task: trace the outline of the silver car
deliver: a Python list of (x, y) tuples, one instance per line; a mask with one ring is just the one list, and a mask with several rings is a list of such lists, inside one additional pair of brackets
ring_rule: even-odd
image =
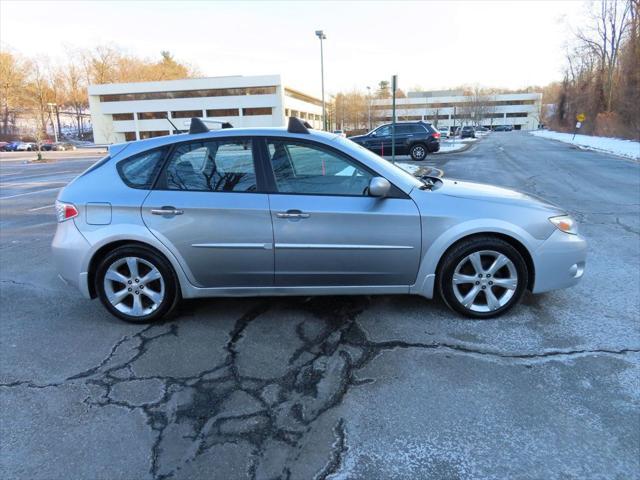
[(414, 294), (432, 299), (438, 293), (450, 308), (467, 317), (489, 318), (506, 312), (518, 302), (526, 289), (536, 293), (572, 286), (580, 280), (585, 269), (586, 241), (578, 234), (576, 222), (562, 209), (522, 193), (487, 185), (446, 179), (418, 179), (340, 135), (309, 130), (302, 121), (293, 118), (287, 128), (222, 129), (210, 132), (199, 119), (193, 119), (188, 133), (110, 146), (108, 155), (61, 190), (57, 202), (58, 225), (52, 248), (61, 277), (89, 298), (97, 297), (112, 314), (131, 322), (151, 322), (171, 314), (181, 298), (232, 296), (391, 294)]

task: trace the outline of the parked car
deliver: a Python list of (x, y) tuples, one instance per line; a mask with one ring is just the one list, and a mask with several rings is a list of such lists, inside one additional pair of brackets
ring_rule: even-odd
[(9, 142), (0, 142), (0, 151), (5, 151), (6, 146), (9, 145)]
[(494, 128), (494, 131), (512, 131), (513, 129), (513, 127), (509, 125), (499, 125)]
[(437, 129), (440, 134), (442, 139), (443, 138), (449, 138), (450, 134), (450, 130), (449, 127), (442, 127)]
[(29, 142), (19, 142), (15, 148), (15, 151), (33, 151), (37, 150), (37, 146), (35, 143)]
[(474, 127), (470, 126), (465, 126), (463, 127), (462, 127), (460, 135), (461, 139), (468, 138), (476, 138), (475, 131)]
[(536, 198), (503, 188), (443, 178), (416, 178), (354, 142), (328, 133), (309, 130), (298, 118), (290, 118), (288, 128), (221, 129), (209, 132), (201, 120), (193, 119), (189, 133), (112, 145), (107, 156), (61, 190), (56, 202), (58, 226), (52, 243), (53, 257), (62, 278), (89, 298), (98, 297), (110, 313), (129, 322), (152, 322), (171, 314), (182, 297), (368, 294), (415, 294), (430, 298), (439, 294), (454, 311), (473, 318), (489, 318), (505, 313), (517, 303), (527, 289), (535, 293), (572, 286), (583, 276), (587, 248), (575, 221), (564, 210)]
[(334, 130), (333, 133), (342, 137), (345, 137), (346, 139), (346, 133), (342, 130)]
[(17, 146), (21, 143), (23, 142), (19, 141), (13, 141), (9, 143), (4, 147), (5, 152), (6, 151), (16, 151)]
[[(415, 122), (400, 122), (395, 124), (395, 153), (398, 155), (410, 155), (413, 160), (424, 160), (428, 153), (433, 153), (439, 151), (440, 147), (440, 133), (429, 123), (421, 121)], [(385, 124), (364, 135), (351, 137), (350, 140), (380, 155), (391, 155), (392, 151), (392, 124)]]
[(476, 129), (475, 130), (476, 134), (479, 133), (485, 134), (489, 132), (490, 131), (487, 127), (479, 126), (474, 128)]
[(450, 137), (454, 137), (459, 135), (460, 131), (460, 126), (453, 126), (451, 127), (450, 128)]
[(76, 150), (76, 146), (74, 144), (67, 142), (59, 142), (54, 145), (54, 149), (58, 151), (71, 151)]

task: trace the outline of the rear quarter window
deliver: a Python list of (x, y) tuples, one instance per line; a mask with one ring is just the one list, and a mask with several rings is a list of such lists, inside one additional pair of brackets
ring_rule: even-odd
[(117, 166), (118, 173), (126, 185), (132, 188), (143, 189), (151, 189), (160, 169), (164, 155), (165, 149), (157, 149), (135, 155), (119, 162)]

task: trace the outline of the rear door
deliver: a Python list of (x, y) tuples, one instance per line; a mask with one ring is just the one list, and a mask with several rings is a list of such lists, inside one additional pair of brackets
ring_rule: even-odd
[(183, 259), (191, 281), (201, 287), (245, 287), (273, 285), (273, 234), (267, 193), (259, 193), (252, 139), (239, 137), (180, 143), (175, 146), (161, 173), (155, 189), (149, 194), (142, 207), (142, 216), (147, 226), (156, 237)]
[(402, 286), (415, 283), (419, 263), (421, 244), (421, 225), (418, 209), (412, 199), (394, 187), (391, 196), (383, 199), (369, 196), (367, 190), (370, 180), (375, 174), (351, 158), (334, 149), (314, 142), (269, 138), (266, 147), (267, 163), (271, 165), (275, 192), (269, 195), (274, 232), (275, 262), (275, 285), (280, 286)]

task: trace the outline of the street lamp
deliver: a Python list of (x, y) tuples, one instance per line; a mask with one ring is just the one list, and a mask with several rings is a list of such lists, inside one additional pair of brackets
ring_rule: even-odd
[(53, 111), (53, 107), (56, 107), (56, 112), (57, 110), (57, 104), (55, 103), (47, 103), (47, 104), (50, 108), (50, 116), (51, 122), (54, 132), (55, 141), (57, 144), (58, 140), (58, 133), (56, 129), (56, 126), (53, 117), (54, 112)]
[(321, 59), (321, 77), (322, 93), (323, 129), (327, 131), (326, 118), (325, 95), (324, 84), (324, 78), (323, 55), (323, 42), (326, 38), (326, 36), (322, 30), (316, 30), (315, 33), (317, 37), (318, 37), (320, 41)]
[(372, 87), (368, 86), (366, 88), (368, 92), (367, 96), (368, 98), (368, 124), (369, 130), (372, 130), (371, 115), (371, 88)]

